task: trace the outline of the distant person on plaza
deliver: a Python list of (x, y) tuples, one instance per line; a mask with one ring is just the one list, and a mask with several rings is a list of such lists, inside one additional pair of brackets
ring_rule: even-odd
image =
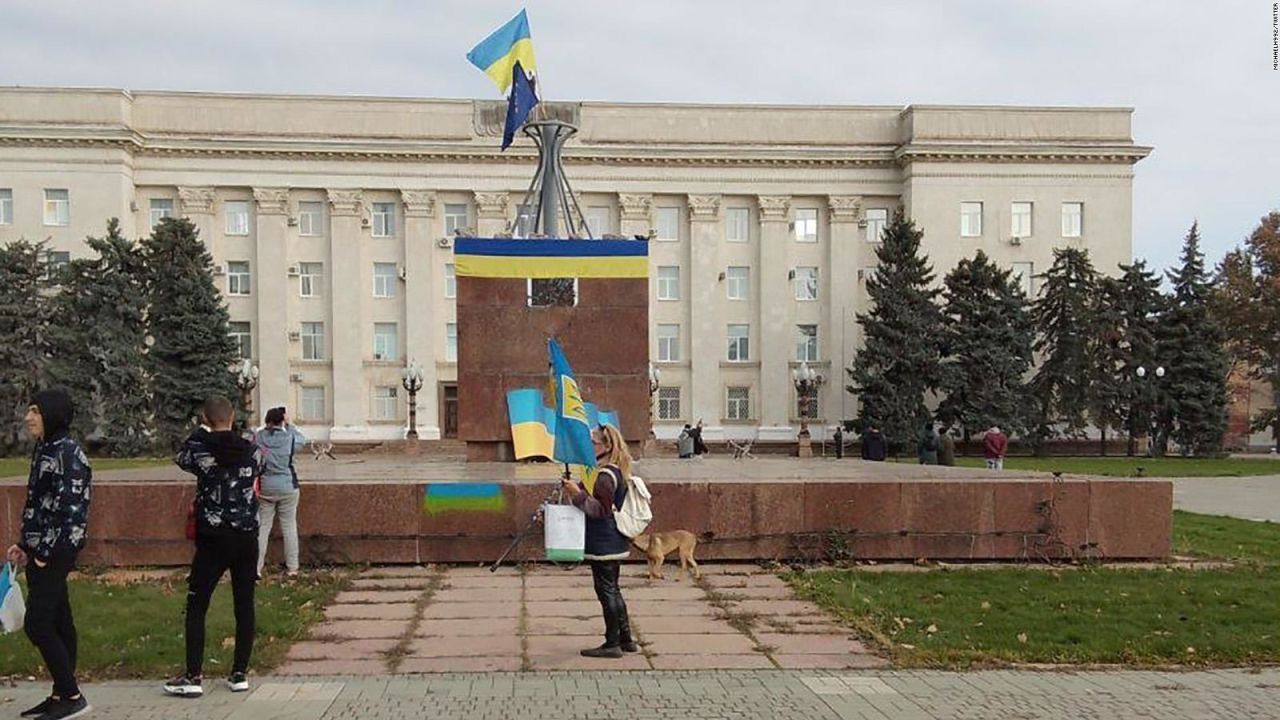
[(917, 452), (919, 464), (926, 465), (938, 465), (939, 436), (932, 422), (928, 420), (924, 425), (918, 437)]
[(289, 421), (286, 408), (282, 406), (269, 409), (265, 417), (265, 426), (255, 434), (255, 443), (262, 452), (264, 465), (261, 473), (258, 517), (259, 521), (257, 577), (261, 579), (271, 531), (275, 516), (279, 515), (284, 548), (286, 572), (287, 576), (295, 576), (299, 571), (299, 547), (297, 525), (297, 516), (300, 494), (300, 486), (294, 462), (295, 450), (306, 445), (308, 439)]
[(1008, 438), (998, 427), (993, 425), (985, 434), (983, 440), (983, 451), (987, 469), (996, 470), (1002, 470), (1005, 457), (1007, 453)]
[(944, 428), (939, 437), (938, 454), (938, 464), (944, 466), (955, 466), (955, 441), (952, 436), (949, 428)]
[(869, 429), (862, 434), (861, 445), (861, 458), (868, 461), (883, 462), (887, 457), (888, 443), (886, 438), (875, 423), (871, 423)]
[(205, 401), (202, 415), (209, 428), (197, 427), (178, 451), (175, 461), (182, 469), (196, 476), (196, 525), (195, 552), (188, 581), (185, 628), (186, 672), (164, 684), (165, 693), (178, 696), (197, 697), (203, 694), (202, 679), (205, 644), (205, 621), (211, 597), (223, 574), (230, 570), (235, 620), (234, 658), (227, 684), (233, 692), (248, 691), (247, 669), (255, 637), (255, 615), (254, 598), (258, 558), (258, 503), (255, 486), (263, 464), (262, 455), (253, 443), (232, 430), (235, 415), (230, 401), (222, 396), (213, 396)]
[(55, 389), (35, 392), (25, 416), (26, 428), (36, 443), (31, 462), (19, 542), (8, 548), (7, 560), (16, 566), (25, 564), (29, 594), (26, 600), (25, 633), (39, 652), (53, 680), (52, 694), (38, 705), (22, 712), (20, 716), (56, 720), (78, 717), (92, 710), (79, 689), (75, 676), (78, 640), (68, 593), (68, 577), (85, 542), (90, 501), (92, 473), (88, 459), (77, 442), (67, 435), (74, 416), (74, 405), (66, 391)]
[(686, 423), (677, 440), (677, 448), (679, 457), (683, 459), (693, 458), (694, 454), (694, 439), (691, 425)]
[(691, 431), (694, 443), (694, 456), (700, 456), (708, 453), (708, 449), (703, 439), (703, 422), (700, 417), (695, 427)]
[(565, 492), (586, 515), (585, 558), (590, 564), (595, 592), (601, 606), (605, 624), (605, 642), (600, 646), (582, 650), (581, 654), (586, 657), (621, 658), (624, 653), (639, 652), (631, 631), (627, 607), (620, 590), (620, 562), (629, 556), (630, 540), (618, 530), (613, 513), (622, 506), (629, 484), (632, 459), (625, 441), (618, 430), (611, 426), (600, 426), (591, 433), (599, 471), (591, 494), (586, 491), (585, 486), (566, 477), (562, 483)]

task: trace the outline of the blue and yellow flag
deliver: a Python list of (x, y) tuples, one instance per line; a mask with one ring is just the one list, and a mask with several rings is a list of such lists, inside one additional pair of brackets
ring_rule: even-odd
[(455, 273), (459, 277), (510, 278), (648, 278), (648, 245), (647, 241), (627, 240), (517, 239), (513, 240), (474, 238), (459, 238), (455, 244)]
[(525, 72), (532, 73), (536, 71), (536, 65), (526, 12), (522, 9), (514, 18), (487, 37), (472, 49), (467, 55), (467, 59), (474, 65), (486, 73), (497, 85), (501, 94), (505, 95), (512, 82), (512, 73), (515, 63), (519, 61)]
[[(596, 462), (586, 405), (572, 371), (557, 341), (553, 338), (548, 340), (548, 347), (556, 391), (555, 403), (556, 417), (554, 453), (554, 460), (591, 469), (595, 468)], [(593, 473), (588, 472), (586, 477), (592, 477)]]

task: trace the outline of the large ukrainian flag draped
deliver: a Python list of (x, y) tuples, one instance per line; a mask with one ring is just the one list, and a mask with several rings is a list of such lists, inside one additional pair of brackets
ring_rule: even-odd
[(455, 245), (455, 273), (459, 277), (512, 278), (648, 278), (648, 242), (632, 240), (513, 239), (458, 238)]
[(553, 460), (585, 468), (586, 485), (590, 491), (593, 484), (596, 461), (587, 410), (572, 370), (557, 341), (553, 337), (547, 341), (552, 375), (556, 386), (555, 441)]
[(526, 12), (522, 9), (514, 18), (494, 32), (472, 49), (467, 55), (469, 61), (488, 75), (497, 85), (501, 93), (505, 95), (512, 82), (512, 73), (514, 65), (518, 60), (527, 73), (535, 73), (536, 65)]
[[(515, 456), (517, 460), (539, 457), (550, 459), (555, 457), (556, 429), (556, 409), (545, 404), (542, 390), (534, 388), (522, 388), (507, 392), (507, 402)], [(592, 402), (585, 402), (585, 408), (589, 427), (608, 425), (621, 429), (616, 411), (599, 410)], [(555, 391), (553, 386), (552, 397)]]

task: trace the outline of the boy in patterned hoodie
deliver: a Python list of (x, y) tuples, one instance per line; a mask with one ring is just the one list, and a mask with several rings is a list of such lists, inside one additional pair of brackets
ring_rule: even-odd
[(184, 443), (175, 459), (179, 467), (196, 476), (196, 547), (189, 578), (185, 621), (186, 673), (165, 683), (164, 691), (175, 696), (197, 697), (203, 694), (202, 673), (205, 639), (205, 620), (211, 596), (224, 572), (230, 571), (236, 628), (234, 658), (228, 683), (233, 692), (247, 691), (249, 687), (246, 675), (255, 635), (254, 597), (258, 555), (258, 502), (254, 485), (262, 467), (262, 456), (253, 443), (232, 431), (234, 412), (230, 402), (223, 396), (212, 396), (203, 405), (203, 417), (209, 428), (198, 427)]
[(64, 720), (87, 714), (91, 709), (76, 683), (77, 635), (68, 594), (67, 578), (85, 541), (90, 500), (91, 467), (81, 447), (67, 435), (75, 412), (73, 403), (66, 391), (54, 389), (36, 392), (25, 417), (26, 429), (36, 441), (29, 475), (27, 496), (22, 518), (21, 541), (7, 549), (8, 560), (18, 566), (25, 563), (29, 593), (24, 630), (41, 655), (53, 679), (53, 693), (40, 704), (21, 713), (21, 717), (36, 717), (42, 720)]

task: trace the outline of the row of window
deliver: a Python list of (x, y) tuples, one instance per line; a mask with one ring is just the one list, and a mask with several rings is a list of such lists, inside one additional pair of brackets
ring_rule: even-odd
[[(43, 194), (43, 225), (48, 226), (68, 226), (70, 221), (70, 198), (68, 189), (44, 189)], [(14, 194), (12, 189), (0, 188), (0, 225), (11, 225), (14, 221)]]
[[(305, 385), (300, 388), (300, 401), (296, 419), (302, 422), (326, 420), (327, 407), (326, 388), (322, 386), (309, 386)], [(374, 386), (372, 398), (372, 417), (376, 420), (397, 420), (400, 416), (399, 388), (395, 386)]]
[[(727, 386), (725, 390), (725, 420), (744, 421), (751, 420), (751, 395), (750, 388), (745, 386)], [(682, 393), (680, 386), (661, 386), (657, 393), (657, 416), (659, 420), (677, 421), (683, 419), (681, 400)], [(819, 397), (813, 397), (807, 410), (810, 417), (819, 417)], [(796, 417), (800, 417), (807, 409), (801, 408), (797, 397)]]
[[(790, 274), (793, 285), (795, 299), (799, 301), (816, 301), (818, 297), (818, 266), (796, 267)], [(657, 266), (656, 271), (656, 298), (661, 301), (679, 301), (681, 297), (680, 266)], [(726, 295), (729, 300), (748, 300), (750, 292), (750, 266), (731, 266), (726, 269), (723, 279), (726, 284)]]
[[(373, 359), (380, 361), (397, 361), (400, 357), (397, 323), (374, 323), (373, 344)], [(302, 344), (302, 360), (327, 360), (325, 325), (323, 322), (303, 322), (298, 337)], [(236, 345), (241, 358), (249, 359), (253, 358), (252, 324), (246, 321), (234, 321), (229, 324), (229, 333)], [(457, 362), (457, 323), (446, 323), (445, 362)]]
[[(318, 237), (324, 235), (325, 226), (324, 203), (320, 201), (300, 201), (295, 219), (299, 236)], [(224, 235), (233, 236), (247, 236), (250, 232), (250, 200), (228, 200), (223, 202)], [(373, 237), (394, 237), (396, 225), (396, 202), (376, 202), (371, 204), (370, 228)], [(445, 234), (452, 236), (456, 230), (469, 227), (469, 209), (467, 204), (445, 203), (444, 208)], [(149, 213), (150, 224), (153, 229), (161, 220), (175, 215), (175, 200), (171, 198), (154, 198), (150, 200)], [(0, 191), (1, 199), (4, 191)]]
[[(818, 239), (819, 223), (819, 208), (795, 208), (790, 225), (793, 239), (797, 242), (817, 243)], [(751, 211), (749, 207), (728, 207), (725, 212), (725, 241), (730, 242), (746, 242), (750, 241)], [(680, 207), (660, 206), (655, 209), (655, 239), (661, 241), (677, 241), (680, 237), (681, 222)], [(887, 223), (889, 212), (887, 208), (870, 208), (865, 211), (865, 241), (878, 242)], [(600, 208), (607, 213), (609, 208)]]
[[(373, 263), (373, 298), (393, 298), (397, 296), (397, 286), (402, 274), (397, 263)], [(295, 267), (299, 280), (299, 295), (305, 298), (322, 297), (324, 285), (324, 264), (319, 262), (302, 262)], [(227, 283), (227, 294), (235, 296), (247, 296), (251, 294), (251, 274), (249, 261), (228, 261), (226, 265)], [(445, 265), (445, 279), (444, 284), (445, 298), (450, 299), (456, 297), (456, 280), (455, 265), (451, 263)]]
[[(663, 362), (678, 362), (682, 359), (680, 355), (681, 341), (680, 324), (660, 323), (656, 325), (657, 345), (657, 360)], [(736, 362), (745, 362), (750, 360), (750, 326), (746, 324), (728, 324), (727, 329), (727, 347), (726, 360)], [(796, 326), (795, 354), (794, 359), (799, 362), (818, 362), (818, 326), (814, 324), (802, 324)]]
[[(1027, 238), (1033, 235), (1034, 202), (1018, 201), (1010, 204), (1010, 237)], [(960, 237), (980, 237), (983, 233), (983, 216), (984, 202), (962, 202), (960, 210)], [(1061, 236), (1065, 238), (1080, 238), (1083, 233), (1083, 224), (1084, 204), (1080, 202), (1063, 202), (1061, 206)]]

